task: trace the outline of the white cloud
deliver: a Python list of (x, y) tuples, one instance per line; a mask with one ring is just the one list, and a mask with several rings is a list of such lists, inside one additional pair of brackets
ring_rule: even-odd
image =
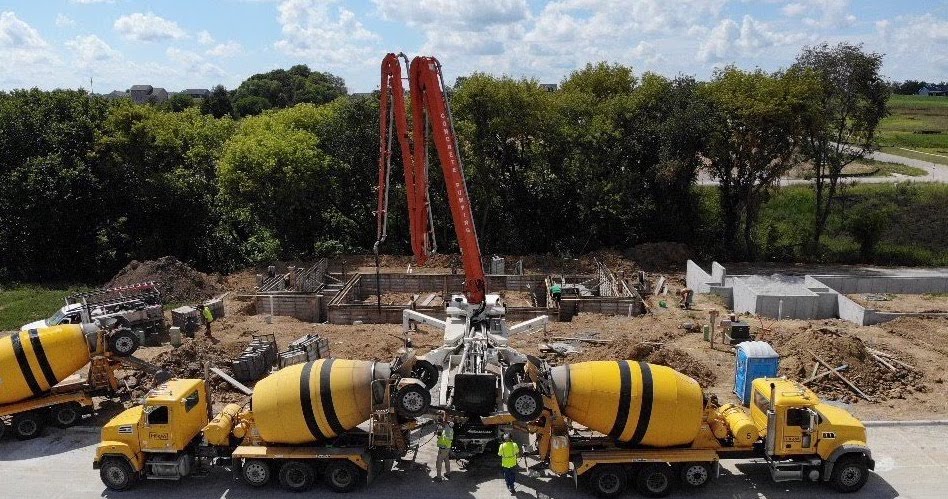
[(851, 26), (856, 22), (856, 17), (849, 12), (849, 0), (802, 0), (799, 2), (788, 4), (781, 11), (786, 15), (792, 17), (802, 17), (801, 21), (807, 26), (814, 28), (837, 28)]
[(72, 27), (76, 25), (76, 22), (71, 18), (59, 12), (55, 20), (55, 25), (61, 28)]
[(798, 45), (807, 38), (803, 33), (787, 33), (774, 30), (769, 24), (755, 19), (749, 15), (745, 15), (740, 25), (731, 19), (724, 19), (712, 30), (707, 37), (699, 46), (696, 59), (703, 62), (716, 62), (739, 56), (754, 56), (760, 54), (761, 50), (766, 48)]
[(372, 57), (377, 56), (381, 61), (381, 51), (374, 46), (380, 37), (366, 28), (353, 12), (343, 7), (334, 5), (339, 0), (285, 0), (278, 7), (278, 21), (281, 26), (282, 36), (273, 46), (280, 51), (292, 56), (318, 62), (322, 65), (345, 67), (356, 65), (378, 63)]
[(207, 55), (217, 57), (232, 57), (237, 55), (242, 49), (242, 45), (235, 41), (227, 41), (229, 42), (218, 44), (204, 53)]
[(465, 30), (471, 30), (499, 24), (509, 24), (525, 19), (530, 12), (526, 0), (429, 0), (421, 3), (416, 0), (373, 0), (378, 10), (384, 19), (404, 22), (410, 26), (420, 26), (459, 27)]
[(27, 23), (19, 19), (14, 12), (6, 11), (0, 14), (0, 47), (11, 49), (42, 49), (48, 47), (47, 42), (42, 38), (37, 30)]
[(205, 61), (204, 57), (197, 53), (173, 47), (166, 48), (166, 54), (169, 59), (177, 65), (180, 71), (187, 75), (198, 75), (206, 77), (220, 78), (227, 75), (226, 71), (219, 66)]
[(104, 41), (94, 34), (78, 36), (71, 40), (65, 42), (65, 46), (73, 52), (73, 60), (79, 68), (89, 68), (105, 62), (117, 60), (121, 57), (120, 53), (112, 48)]
[(801, 3), (790, 3), (781, 8), (781, 12), (786, 16), (791, 17), (797, 17), (803, 14), (807, 10), (807, 6)]
[(871, 47), (886, 54), (884, 61), (884, 71), (893, 77), (939, 82), (945, 80), (948, 73), (948, 53), (944, 49), (948, 39), (948, 19), (928, 13), (923, 15), (899, 16), (890, 20), (879, 20), (875, 25), (879, 38), (878, 45)]
[(211, 34), (207, 30), (203, 30), (197, 33), (197, 40), (200, 44), (204, 45), (208, 45), (213, 44), (215, 40)]
[(172, 39), (182, 39), (187, 37), (187, 33), (175, 22), (158, 16), (150, 12), (148, 13), (135, 13), (118, 18), (114, 23), (113, 28), (127, 39), (150, 42)]
[(641, 41), (630, 51), (629, 55), (634, 59), (642, 60), (648, 64), (652, 64), (663, 61), (665, 59), (654, 44), (646, 41)]

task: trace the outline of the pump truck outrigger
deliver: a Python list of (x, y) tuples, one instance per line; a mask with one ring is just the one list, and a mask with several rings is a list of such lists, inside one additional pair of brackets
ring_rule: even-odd
[(383, 60), (381, 74), (380, 117), (380, 144), (376, 255), (386, 238), (393, 140), (397, 137), (404, 167), (412, 248), (417, 265), (421, 265), (437, 250), (429, 197), (428, 138), (433, 139), (447, 189), (447, 197), (462, 258), (465, 277), (464, 293), (451, 296), (446, 302), (445, 321), (411, 310), (402, 312), (406, 336), (415, 322), (443, 330), (443, 344), (415, 361), (414, 374), (432, 388), (442, 379), (436, 406), (450, 411), (460, 423), (455, 434), (452, 457), (466, 458), (485, 452), (487, 445), (499, 439), (499, 428), (485, 419), (509, 411), (518, 412), (524, 417), (535, 417), (542, 408), (541, 396), (530, 386), (518, 387), (524, 375), (525, 355), (508, 346), (509, 335), (542, 329), (548, 321), (545, 315), (509, 327), (505, 319), (505, 305), (499, 295), (489, 293), (458, 145), (439, 61), (433, 57), (414, 57), (409, 66), (409, 90), (412, 112), (410, 132), (406, 112), (400, 57), (407, 62), (407, 56), (390, 53)]
[(749, 408), (727, 404), (718, 407), (716, 400), (705, 396), (695, 380), (668, 367), (633, 361), (595, 361), (551, 367), (533, 357), (527, 367), (528, 378), (543, 396), (543, 413), (534, 420), (517, 422), (512, 414), (507, 421), (525, 428), (537, 437), (539, 456), (555, 474), (571, 474), (601, 497), (617, 497), (631, 482), (642, 496), (666, 497), (677, 484), (694, 489), (706, 485), (718, 474), (720, 459), (764, 458), (775, 482), (807, 480), (824, 482), (840, 492), (855, 492), (864, 486), (874, 465), (864, 425), (847, 411), (825, 403), (802, 384), (782, 378), (760, 378), (753, 381), (753, 399)]

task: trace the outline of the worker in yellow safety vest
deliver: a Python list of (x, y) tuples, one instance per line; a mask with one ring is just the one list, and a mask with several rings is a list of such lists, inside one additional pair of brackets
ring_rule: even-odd
[[(454, 422), (446, 422), (439, 431), (437, 441), (438, 452), (436, 462), (437, 480), (446, 480), (448, 475), (451, 471), (450, 458), (450, 454), (453, 443), (454, 433)], [(442, 464), (445, 470), (444, 475), (442, 475)]]
[(210, 308), (206, 305), (202, 305), (202, 315), (205, 323), (206, 329), (205, 335), (208, 339), (212, 337), (211, 332), (211, 324), (215, 319), (213, 313)]
[(498, 454), (501, 458), (501, 465), (503, 469), (506, 483), (508, 489), (512, 495), (516, 495), (515, 490), (517, 471), (517, 463), (521, 453), (521, 449), (517, 443), (513, 442), (509, 433), (503, 434), (503, 441), (499, 447)]

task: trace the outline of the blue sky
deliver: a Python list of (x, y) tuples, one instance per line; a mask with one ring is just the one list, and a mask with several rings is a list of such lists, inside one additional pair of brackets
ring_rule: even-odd
[(715, 68), (728, 64), (774, 70), (789, 65), (802, 46), (823, 42), (862, 42), (870, 50), (885, 53), (884, 75), (892, 79), (948, 80), (948, 1), (816, 0), (347, 0), (166, 0), (162, 1), (108, 0), (0, 0), (0, 88), (90, 88), (100, 93), (144, 83), (175, 90), (210, 87), (220, 82), (231, 89), (251, 74), (301, 63), (345, 77), (350, 91), (369, 91), (378, 87), (378, 65), (386, 52), (434, 55), (442, 61), (447, 81), (474, 71), (535, 78), (543, 82), (556, 82), (583, 64), (602, 60), (630, 65), (638, 72), (653, 71), (672, 76), (682, 73), (706, 79)]

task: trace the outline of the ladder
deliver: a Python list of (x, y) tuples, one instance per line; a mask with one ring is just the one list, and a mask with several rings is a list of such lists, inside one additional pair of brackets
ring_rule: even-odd
[(372, 384), (372, 400), (369, 439), (370, 447), (377, 448), (387, 448), (402, 456), (407, 450), (408, 444), (402, 431), (394, 409), (391, 405), (390, 395), (392, 382), (388, 380), (374, 380)]

